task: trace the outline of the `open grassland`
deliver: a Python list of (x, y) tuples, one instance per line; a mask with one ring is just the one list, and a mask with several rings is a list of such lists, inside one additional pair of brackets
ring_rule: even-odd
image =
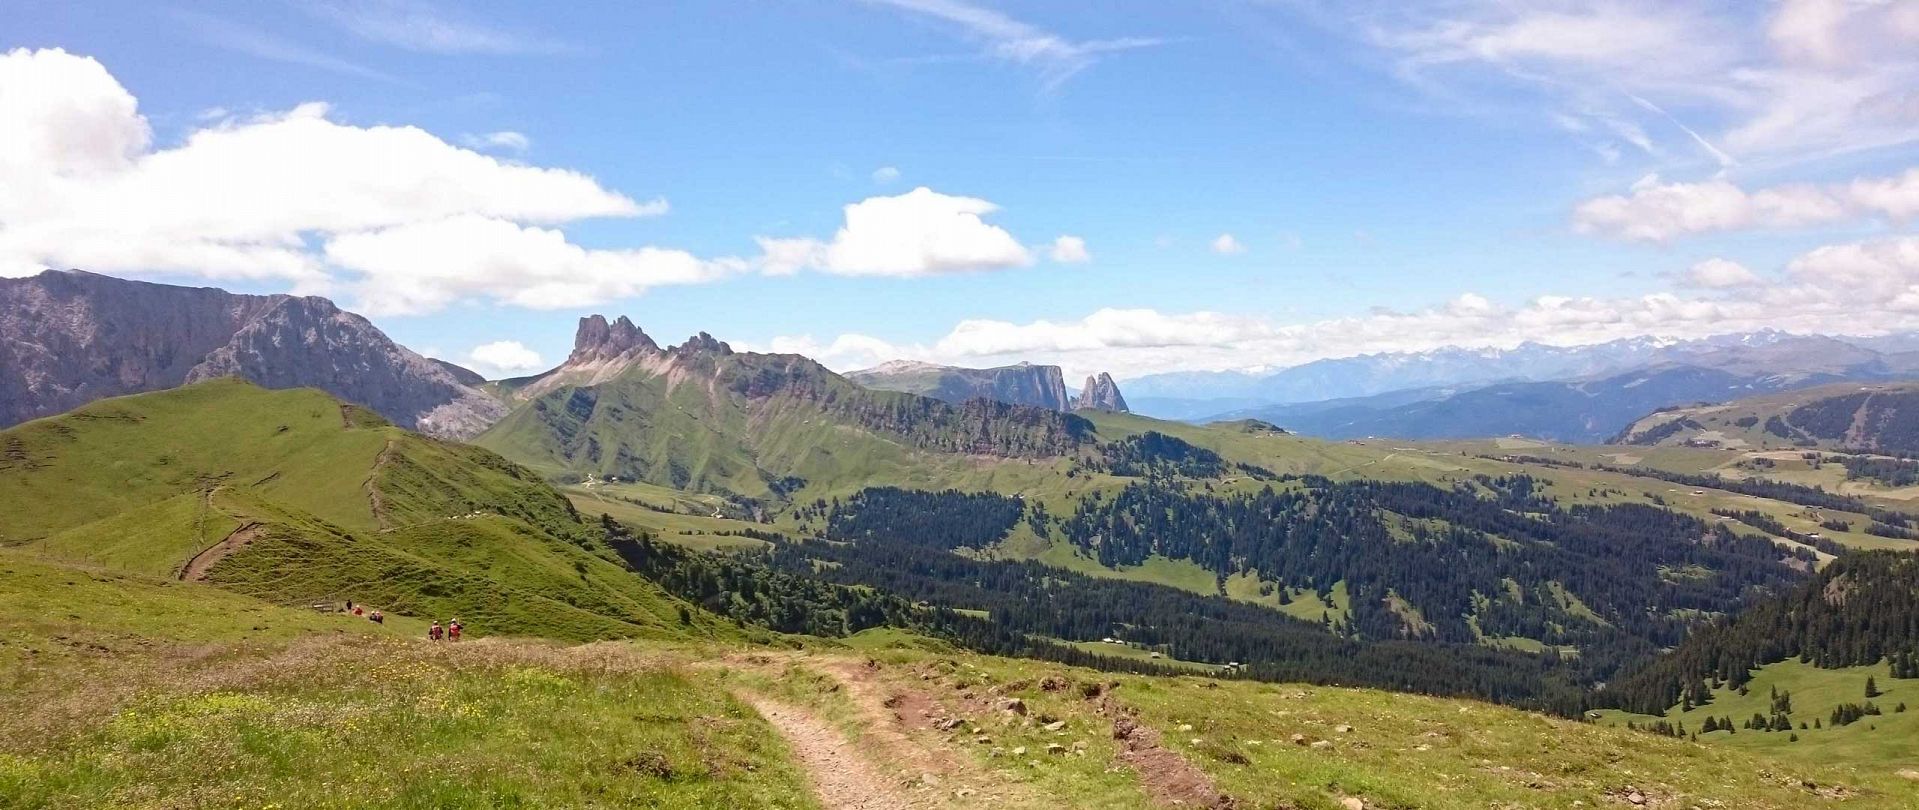
[[(1887, 663), (1827, 670), (1791, 659), (1758, 669), (1743, 696), (1733, 689), (1714, 690), (1712, 703), (1685, 711), (1676, 705), (1662, 718), (1614, 711), (1600, 712), (1600, 722), (1608, 724), (1667, 722), (1684, 724), (1688, 732), (1699, 732), (1708, 716), (1730, 719), (1734, 730), (1699, 734), (1699, 742), (1736, 750), (1756, 752), (1796, 761), (1844, 762), (1864, 771), (1919, 770), (1919, 680), (1892, 680)], [(1755, 713), (1770, 716), (1773, 689), (1791, 693), (1793, 731), (1766, 732), (1742, 728)], [(1883, 712), (1840, 727), (1832, 724), (1830, 714), (1840, 704), (1863, 704), (1870, 701)], [(1883, 695), (1868, 699), (1864, 693), (1867, 677), (1872, 677)], [(1904, 713), (1896, 710), (1901, 702), (1909, 707)], [(1914, 795), (1919, 796), (1918, 781), (1913, 785)]]
[[(1004, 778), (1044, 786), (1054, 795), (1099, 797), (1102, 806), (1165, 806), (1175, 797), (1194, 807), (1209, 787), (1251, 807), (1341, 808), (1343, 799), (1360, 799), (1369, 807), (1443, 808), (1624, 806), (1635, 791), (1652, 807), (1910, 807), (1916, 784), (1881, 766), (1854, 767), (1814, 757), (1780, 757), (1531, 714), (1475, 702), (1344, 688), (1265, 684), (1190, 676), (1171, 678), (1106, 674), (1048, 664), (943, 652), (922, 642), (860, 644), (851, 642), (878, 663), (861, 668), (911, 726), (916, 712), (929, 712), (920, 733), (946, 742)], [(824, 704), (847, 699), (837, 684), (789, 678), (790, 689), (815, 689)], [(1023, 715), (999, 708), (1007, 697), (1023, 701)], [(955, 728), (939, 729), (938, 718), (958, 718)]]
[[(1378, 807), (1606, 807), (1639, 791), (1654, 807), (1908, 807), (1914, 785), (1894, 774), (1899, 749), (1754, 749), (1560, 720), (1475, 702), (1351, 689), (1128, 675), (969, 654), (895, 631), (873, 631), (842, 641), (810, 641), (800, 650), (658, 641), (564, 645), (538, 640), (487, 639), (435, 644), (418, 639), (419, 622), (399, 616), (383, 627), (352, 617), (279, 607), (217, 588), (56, 564), (14, 550), (0, 553), (0, 648), (0, 807), (497, 807), (506, 806), (815, 807), (816, 762), (795, 757), (798, 741), (754, 710), (762, 696), (803, 710), (838, 735), (823, 746), (884, 776), (878, 788), (916, 797), (925, 807), (1200, 806), (1222, 794), (1253, 807), (1339, 808), (1350, 798)], [(1822, 701), (1818, 686), (1794, 680), (1795, 700)]]
[(750, 709), (680, 666), (685, 656), (612, 643), (563, 648), (546, 642), (482, 640), (438, 645), (413, 638), (419, 624), (397, 619), (384, 628), (350, 616), (281, 608), (199, 584), (171, 583), (48, 565), (10, 553), (0, 557), (0, 674), (0, 808), (133, 807), (433, 808), (527, 806), (814, 807), (780, 742)]

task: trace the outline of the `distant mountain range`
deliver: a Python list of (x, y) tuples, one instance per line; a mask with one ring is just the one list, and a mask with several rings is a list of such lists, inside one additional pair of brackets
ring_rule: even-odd
[(1550, 381), (1589, 379), (1663, 364), (1694, 365), (1748, 374), (1799, 372), (1847, 373), (1884, 355), (1903, 353), (1919, 344), (1919, 335), (1853, 339), (1793, 335), (1773, 329), (1693, 340), (1639, 337), (1582, 346), (1551, 346), (1530, 342), (1511, 349), (1472, 349), (1449, 347), (1414, 353), (1387, 353), (1321, 360), (1265, 374), (1242, 372), (1183, 372), (1145, 376), (1125, 382), (1138, 412), (1158, 417), (1191, 420), (1264, 406), (1356, 398), (1423, 388), (1463, 389), (1501, 382)]
[(0, 280), (0, 427), (59, 413), (101, 398), (163, 389), (233, 375), (269, 388), (313, 387), (373, 410), (401, 427), (447, 437), (472, 437), (507, 411), (499, 399), (474, 387), (480, 375), (441, 361), (430, 360), (397, 344), (363, 318), (319, 297), (241, 295), (210, 288), (192, 288), (132, 281), (77, 271), (47, 271), (33, 277)]
[[(1530, 343), (1510, 351), (1449, 349), (1413, 354), (1375, 355), (1323, 361), (1261, 377), (1252, 385), (1245, 375), (1160, 375), (1129, 383), (1133, 389), (1164, 390), (1170, 379), (1200, 393), (1291, 397), (1314, 391), (1371, 391), (1397, 380), (1415, 383), (1383, 391), (1306, 401), (1136, 397), (1142, 413), (1199, 422), (1256, 417), (1308, 435), (1335, 438), (1382, 436), (1422, 439), (1516, 434), (1561, 441), (1590, 443), (1604, 440), (1651, 411), (1676, 405), (1722, 401), (1846, 380), (1885, 380), (1919, 373), (1919, 353), (1873, 349), (1851, 340), (1766, 331), (1686, 341), (1641, 338), (1583, 347), (1548, 347)], [(1871, 340), (1872, 344), (1898, 350), (1909, 342), (1892, 337)], [(1225, 380), (1225, 386), (1207, 388), (1207, 379)]]
[(869, 389), (909, 393), (957, 404), (972, 399), (985, 399), (1064, 412), (1077, 409), (1128, 412), (1126, 400), (1111, 374), (1088, 375), (1078, 395), (1069, 394), (1060, 367), (1052, 365), (1038, 365), (1024, 362), (1008, 366), (977, 369), (901, 360), (846, 374), (846, 378)]
[[(990, 423), (963, 430), (953, 419), (975, 400), (1051, 412), (1112, 411), (1197, 421), (1256, 419), (1299, 433), (1329, 438), (1388, 436), (1418, 439), (1516, 434), (1573, 442), (1600, 442), (1656, 410), (1847, 381), (1886, 381), (1919, 374), (1919, 333), (1855, 339), (1795, 335), (1772, 330), (1685, 341), (1646, 337), (1571, 348), (1530, 343), (1508, 350), (1450, 348), (1319, 361), (1272, 373), (1200, 372), (1155, 375), (1128, 382), (1132, 402), (1108, 373), (1089, 376), (1075, 395), (1058, 366), (1024, 363), (985, 370), (897, 361), (840, 377), (803, 356), (742, 354), (705, 333), (666, 349), (627, 319), (585, 318), (567, 362), (539, 375), (491, 382), (464, 367), (412, 353), (363, 319), (317, 297), (246, 295), (124, 280), (77, 271), (0, 280), (1, 426), (62, 412), (100, 398), (161, 389), (223, 376), (238, 376), (270, 388), (314, 387), (373, 410), (399, 426), (445, 437), (470, 438), (487, 431), (517, 406), (569, 389), (592, 388), (636, 373), (665, 380), (667, 396), (692, 376), (715, 390), (730, 385), (750, 403), (793, 392), (833, 417), (883, 431), (916, 446), (953, 444), (1003, 456), (1056, 451), (1068, 425), (1041, 425), (1017, 410), (986, 414)], [(604, 443), (572, 448), (551, 459), (558, 468), (637, 476), (681, 487), (718, 469), (655, 470), (646, 453), (678, 454), (632, 447), (589, 464), (579, 455), (612, 452)], [(757, 450), (734, 456), (716, 489), (764, 493), (768, 482), (754, 477), (790, 466), (758, 464)], [(961, 408), (937, 414), (911, 399), (881, 402), (876, 393), (911, 395)]]

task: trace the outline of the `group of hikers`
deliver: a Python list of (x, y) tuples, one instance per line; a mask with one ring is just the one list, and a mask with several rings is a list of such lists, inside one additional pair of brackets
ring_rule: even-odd
[(362, 617), (366, 618), (370, 621), (379, 624), (384, 624), (384, 614), (378, 610), (366, 611), (363, 605), (357, 605), (349, 599), (346, 603), (345, 611), (357, 617)]
[[(463, 627), (457, 618), (451, 618), (444, 625), (436, 619), (432, 622), (427, 634), (429, 639), (435, 641), (447, 640), (452, 641), (459, 641), (462, 635)], [(378, 610), (367, 611), (363, 605), (357, 605), (351, 600), (346, 600), (343, 612), (359, 617), (364, 617), (375, 623), (384, 624), (384, 614)], [(325, 609), (322, 604), (314, 607)]]

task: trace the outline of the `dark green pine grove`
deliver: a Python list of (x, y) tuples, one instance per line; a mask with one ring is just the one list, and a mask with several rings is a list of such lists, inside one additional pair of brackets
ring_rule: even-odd
[[(1193, 493), (1157, 478), (1134, 484), (1112, 497), (1091, 497), (1059, 525), (1065, 537), (1109, 566), (1138, 565), (1154, 555), (1192, 561), (1223, 577), (1249, 571), (1269, 581), (1326, 594), (1342, 580), (1351, 596), (1352, 614), (1345, 627), (1357, 637), (1377, 639), (1412, 637), (1459, 643), (1478, 642), (1482, 636), (1518, 636), (1582, 647), (1586, 666), (1604, 668), (1607, 660), (1681, 642), (1689, 628), (1686, 611), (1723, 612), (1802, 577), (1774, 544), (1664, 509), (1640, 505), (1559, 507), (1538, 494), (1537, 480), (1518, 475), (1444, 489), (1425, 484), (1370, 481), (1336, 483), (1320, 478), (1294, 479), (1295, 487), (1232, 496)], [(1422, 612), (1425, 626), (1415, 629), (1389, 604), (1391, 595), (1414, 605)], [(1557, 589), (1576, 597), (1591, 613), (1567, 605)], [(1708, 571), (1705, 576), (1662, 576), (1662, 571)]]
[(1657, 715), (1706, 684), (1744, 685), (1755, 668), (1795, 657), (1817, 666), (1832, 668), (1873, 664), (1890, 658), (1894, 678), (1919, 677), (1919, 579), (1919, 557), (1897, 552), (1854, 552), (1833, 561), (1812, 580), (1786, 594), (1762, 602), (1734, 618), (1700, 628), (1674, 651), (1644, 664), (1599, 693), (1597, 703)]

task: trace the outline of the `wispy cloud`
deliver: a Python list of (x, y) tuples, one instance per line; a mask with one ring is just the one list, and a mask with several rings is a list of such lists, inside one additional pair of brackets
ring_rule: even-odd
[(314, 49), (269, 33), (222, 18), (185, 10), (175, 12), (177, 18), (196, 31), (203, 40), (217, 47), (262, 59), (323, 70), (339, 74), (396, 83), (402, 81), (391, 74)]
[(1776, 166), (1919, 141), (1919, 42), (1919, 3), (1810, 0), (1726, 4), (1697, 0), (1610, 0), (1520, 3), (1498, 0), (1293, 0), (1278, 4), (1335, 33), (1361, 32), (1355, 37), (1396, 76), (1447, 108), (1472, 114), (1517, 112), (1537, 118), (1541, 111), (1606, 160), (1628, 143), (1668, 169), (1695, 163), (1722, 169), (1743, 165)]
[(321, 16), (361, 39), (414, 51), (446, 55), (457, 54), (503, 55), (564, 52), (569, 48), (558, 41), (518, 31), (511, 31), (460, 18), (446, 9), (424, 0), (317, 0), (310, 7)]
[(979, 44), (986, 56), (1039, 70), (1048, 89), (1055, 88), (1108, 54), (1162, 45), (1164, 39), (1148, 37), (1128, 37), (1098, 40), (1074, 40), (1009, 16), (996, 10), (956, 0), (866, 0), (871, 3), (895, 8), (950, 24), (966, 38)]
[(487, 150), (523, 153), (531, 147), (530, 138), (524, 134), (516, 131), (505, 130), (481, 134), (466, 134), (461, 137), (462, 143), (470, 148)]

